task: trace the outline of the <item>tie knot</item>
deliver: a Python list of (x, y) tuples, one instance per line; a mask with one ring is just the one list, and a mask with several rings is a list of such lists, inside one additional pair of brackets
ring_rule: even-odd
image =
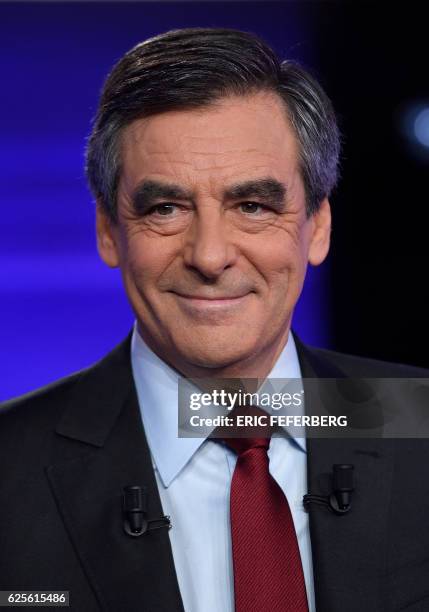
[(229, 421), (228, 425), (222, 425), (215, 428), (210, 437), (223, 440), (227, 446), (233, 450), (239, 455), (253, 448), (262, 448), (266, 451), (268, 450), (273, 429), (270, 424), (269, 415), (257, 406), (250, 405), (248, 406), (241, 406), (234, 409), (229, 416)]
[[(269, 416), (258, 406), (251, 405), (237, 408), (233, 411), (231, 416), (235, 419), (235, 427), (229, 430), (227, 435), (223, 438), (226, 445), (239, 455), (251, 449), (261, 448), (267, 451), (270, 444), (271, 436), (273, 432), (272, 428), (269, 424)], [(237, 421), (241, 417), (252, 418), (251, 422), (244, 421), (244, 425), (239, 425)]]
[(270, 438), (254, 438), (256, 437), (249, 438), (244, 437), (236, 438), (228, 438), (223, 439), (226, 445), (229, 447), (239, 455), (251, 449), (262, 448), (266, 451), (268, 450), (270, 443)]

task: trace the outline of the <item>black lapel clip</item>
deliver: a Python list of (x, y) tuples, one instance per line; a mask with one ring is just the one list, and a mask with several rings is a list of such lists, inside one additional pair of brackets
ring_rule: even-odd
[(333, 487), (333, 492), (327, 496), (308, 494), (304, 495), (303, 500), (304, 506), (307, 510), (311, 503), (327, 507), (333, 512), (338, 515), (347, 513), (351, 507), (351, 497), (354, 490), (353, 477), (354, 465), (350, 464), (333, 464), (333, 477), (332, 481)]
[(124, 487), (122, 501), (123, 525), (125, 533), (133, 537), (138, 537), (156, 529), (166, 527), (170, 530), (171, 526), (170, 517), (165, 515), (157, 519), (147, 519), (147, 488), (135, 485)]

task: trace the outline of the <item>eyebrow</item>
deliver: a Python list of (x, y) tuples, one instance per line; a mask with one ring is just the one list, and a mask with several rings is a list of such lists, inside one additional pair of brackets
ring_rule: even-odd
[[(234, 184), (225, 189), (223, 194), (224, 198), (237, 200), (255, 198), (269, 202), (269, 204), (280, 211), (284, 206), (287, 189), (285, 185), (276, 179), (269, 177), (250, 180)], [(179, 185), (171, 183), (165, 183), (153, 180), (144, 180), (136, 189), (133, 194), (132, 199), (134, 209), (137, 213), (144, 214), (150, 207), (155, 205), (160, 200), (183, 200), (195, 202), (195, 193), (184, 188)]]
[(224, 196), (229, 199), (242, 199), (257, 198), (261, 200), (269, 201), (271, 205), (275, 206), (277, 208), (283, 207), (287, 190), (286, 186), (278, 180), (271, 177), (267, 177), (259, 179), (247, 181), (233, 185), (225, 191)]
[(151, 206), (155, 205), (158, 200), (182, 200), (193, 201), (193, 193), (175, 184), (161, 182), (153, 180), (144, 180), (137, 188), (134, 192), (132, 197), (132, 201), (135, 211), (142, 214), (148, 210)]

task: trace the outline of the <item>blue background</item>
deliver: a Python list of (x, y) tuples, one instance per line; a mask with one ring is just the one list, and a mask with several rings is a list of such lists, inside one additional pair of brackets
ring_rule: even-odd
[[(0, 38), (2, 65), (0, 178), (1, 186), (0, 298), (1, 308), (0, 400), (34, 389), (89, 364), (101, 357), (127, 334), (134, 320), (123, 291), (119, 271), (105, 268), (98, 258), (95, 245), (93, 201), (87, 189), (83, 169), (83, 152), (102, 83), (113, 63), (135, 43), (168, 29), (193, 26), (226, 26), (252, 31), (262, 35), (281, 56), (298, 59), (317, 72), (314, 23), (302, 5), (278, 3), (114, 3), (0, 4)], [(294, 326), (303, 339), (315, 344), (330, 346), (329, 263), (320, 268), (311, 270), (294, 321)]]

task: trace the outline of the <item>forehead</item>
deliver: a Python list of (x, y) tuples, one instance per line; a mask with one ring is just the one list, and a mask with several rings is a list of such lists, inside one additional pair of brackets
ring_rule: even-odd
[(269, 175), (275, 176), (280, 180), (289, 178), (297, 171), (298, 144), (282, 101), (275, 93), (261, 92), (246, 97), (236, 96), (221, 99), (211, 106), (198, 109), (168, 112), (134, 121), (124, 129), (121, 142), (121, 153), (123, 174), (122, 179), (128, 183), (134, 183), (148, 177), (173, 178), (186, 182), (199, 183), (206, 181), (223, 182), (233, 178)]

